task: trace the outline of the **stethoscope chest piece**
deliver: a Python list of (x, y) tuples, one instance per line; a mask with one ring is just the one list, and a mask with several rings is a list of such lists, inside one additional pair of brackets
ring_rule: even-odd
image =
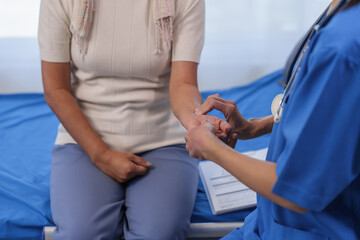
[(271, 106), (271, 110), (273, 117), (274, 115), (274, 120), (275, 122), (279, 122), (282, 114), (282, 105), (281, 107), (282, 100), (284, 96), (283, 94), (278, 94), (273, 100)]

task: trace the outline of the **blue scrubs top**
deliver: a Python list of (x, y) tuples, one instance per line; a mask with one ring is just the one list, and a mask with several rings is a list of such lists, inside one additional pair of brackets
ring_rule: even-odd
[(313, 37), (309, 50), (303, 62), (298, 79), (284, 108), (280, 123), (274, 125), (273, 131), (268, 153), (267, 160), (277, 162), (276, 171), (278, 178), (272, 192), (308, 210), (306, 214), (300, 214), (282, 207), (258, 195), (258, 208), (248, 216), (243, 227), (235, 230), (223, 239), (242, 239), (287, 240), (340, 239), (351, 240), (360, 239), (360, 84), (360, 3), (351, 8), (340, 12), (334, 16), (332, 20)]

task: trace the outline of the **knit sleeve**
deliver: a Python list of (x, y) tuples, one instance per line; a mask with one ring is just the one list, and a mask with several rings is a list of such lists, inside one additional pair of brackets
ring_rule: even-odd
[(70, 53), (71, 32), (70, 29), (69, 4), (66, 0), (42, 0), (41, 4), (39, 21), (38, 36), (38, 41), (40, 50), (40, 54), (41, 60), (51, 62), (68, 62), (71, 60)]
[(201, 53), (203, 47), (204, 41), (204, 33), (205, 11), (205, 5), (204, 0), (181, 0), (177, 2), (177, 14), (174, 21), (174, 36), (172, 54), (172, 61), (186, 61), (199, 62)]

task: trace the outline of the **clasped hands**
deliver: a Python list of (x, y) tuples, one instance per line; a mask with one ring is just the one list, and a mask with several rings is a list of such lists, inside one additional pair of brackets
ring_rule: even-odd
[[(240, 113), (234, 101), (224, 100), (217, 94), (208, 97), (204, 103), (198, 108), (195, 111), (196, 116), (194, 117), (188, 122), (187, 127), (188, 132), (185, 137), (187, 143), (186, 147), (189, 152), (190, 156), (194, 157), (201, 160), (209, 159), (213, 147), (219, 144), (226, 144), (234, 149), (237, 139), (247, 139), (251, 138), (252, 125), (253, 125), (251, 121), (245, 119)], [(217, 117), (206, 115), (206, 114), (214, 109), (219, 110), (224, 114), (226, 121)]]

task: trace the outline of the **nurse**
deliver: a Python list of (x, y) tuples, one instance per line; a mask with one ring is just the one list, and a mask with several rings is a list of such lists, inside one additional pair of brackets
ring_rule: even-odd
[(225, 100), (218, 95), (214, 95), (208, 98), (203, 105), (196, 110), (196, 114), (205, 114), (215, 108), (222, 111), (232, 127), (234, 139), (249, 139), (273, 132), (266, 162), (242, 155), (215, 137), (213, 126), (206, 124), (192, 128), (186, 135), (187, 145), (190, 155), (202, 159), (208, 159), (222, 166), (245, 184), (258, 193), (257, 208), (245, 220), (244, 226), (234, 231), (222, 239), (266, 239), (286, 240), (341, 239), (351, 240), (360, 239), (360, 103), (360, 0), (345, 1), (334, 0), (322, 20), (329, 21), (315, 32), (311, 38), (306, 52), (300, 61), (301, 55), (296, 62), (302, 64), (293, 68), (293, 77), (283, 102), (275, 122), (273, 116), (247, 120), (242, 117), (234, 102)]

